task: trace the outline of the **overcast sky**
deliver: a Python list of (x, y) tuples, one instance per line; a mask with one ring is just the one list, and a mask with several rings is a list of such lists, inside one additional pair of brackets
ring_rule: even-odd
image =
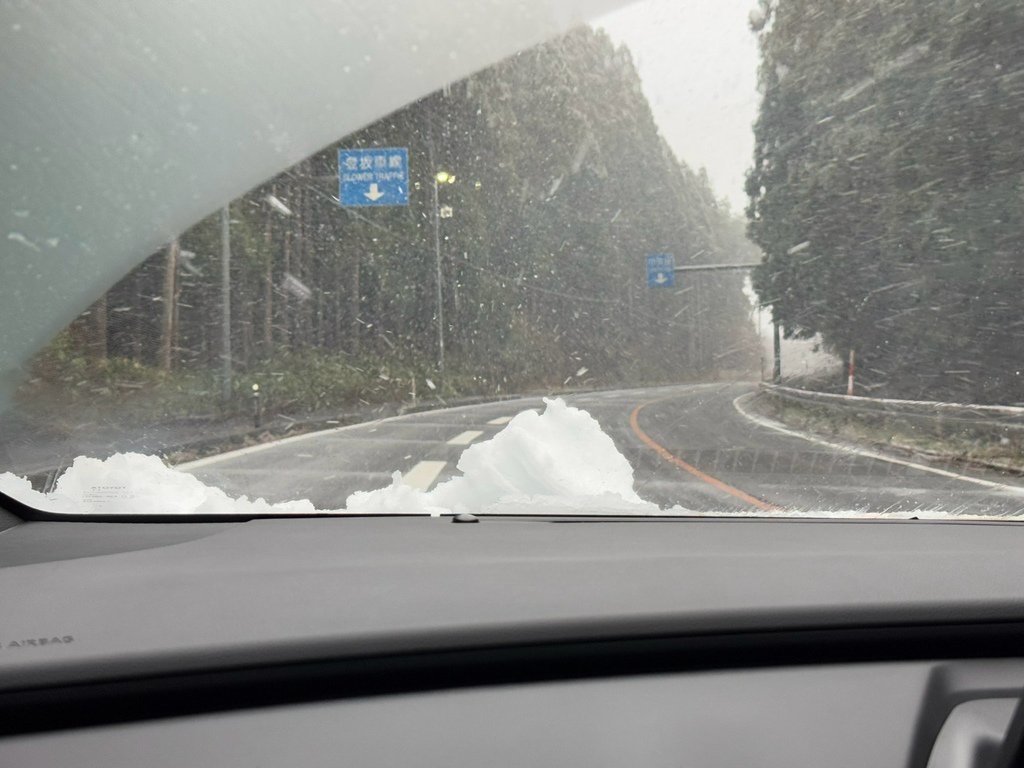
[(593, 26), (604, 28), (617, 44), (626, 43), (636, 60), (644, 88), (660, 130), (679, 158), (693, 169), (706, 168), (717, 196), (729, 198), (734, 212), (741, 213), (745, 207), (744, 176), (752, 155), (753, 140), (752, 127), (758, 104), (756, 85), (758, 54), (755, 35), (750, 31), (746, 19), (756, 0), (643, 0), (593, 22)]

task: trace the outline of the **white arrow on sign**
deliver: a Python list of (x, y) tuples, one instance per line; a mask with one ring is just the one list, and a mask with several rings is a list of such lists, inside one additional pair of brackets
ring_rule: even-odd
[(667, 279), (664, 273), (659, 272), (655, 278), (655, 282), (660, 285), (666, 283)]
[(386, 193), (379, 191), (377, 183), (371, 183), (370, 186), (369, 191), (364, 194), (369, 200), (374, 201), (378, 200), (386, 194)]

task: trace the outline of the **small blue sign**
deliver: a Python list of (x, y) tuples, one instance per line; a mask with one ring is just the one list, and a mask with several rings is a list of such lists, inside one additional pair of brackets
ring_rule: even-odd
[(668, 287), (674, 287), (675, 264), (673, 255), (664, 253), (658, 254), (652, 254), (647, 256), (647, 279), (649, 288)]
[(341, 149), (338, 156), (339, 170), (339, 198), (342, 206), (349, 207), (378, 206), (407, 206), (409, 199), (409, 169), (407, 148), (374, 148), (370, 149)]

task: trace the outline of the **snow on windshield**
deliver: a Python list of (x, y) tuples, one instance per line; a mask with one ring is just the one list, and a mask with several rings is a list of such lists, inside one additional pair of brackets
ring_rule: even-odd
[(277, 503), (242, 496), (235, 498), (183, 471), (168, 467), (159, 457), (120, 452), (104, 460), (80, 456), (57, 481), (51, 493), (35, 492), (28, 480), (9, 473), (0, 474), (0, 491), (40, 509), (64, 513), (204, 514), (209, 515), (358, 514), (363, 515), (493, 513), (500, 505), (539, 501), (563, 514), (570, 511), (595, 513), (658, 514), (660, 508), (641, 499), (634, 490), (633, 468), (588, 412), (569, 406), (561, 399), (548, 399), (543, 414), (532, 410), (520, 412), (493, 438), (465, 449), (456, 466), (463, 473), (425, 492), (403, 484), (401, 473), (395, 471), (391, 486), (350, 495), (343, 510), (318, 510), (306, 499)]

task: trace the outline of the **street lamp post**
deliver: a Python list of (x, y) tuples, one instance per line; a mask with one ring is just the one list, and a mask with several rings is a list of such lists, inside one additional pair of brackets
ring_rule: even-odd
[(440, 223), (439, 184), (454, 183), (455, 176), (445, 171), (439, 171), (434, 174), (433, 185), (434, 219), (436, 283), (436, 307), (438, 346), (438, 366), (439, 374), (443, 377), (445, 352), (444, 339), (443, 292), (443, 279), (440, 240)]

